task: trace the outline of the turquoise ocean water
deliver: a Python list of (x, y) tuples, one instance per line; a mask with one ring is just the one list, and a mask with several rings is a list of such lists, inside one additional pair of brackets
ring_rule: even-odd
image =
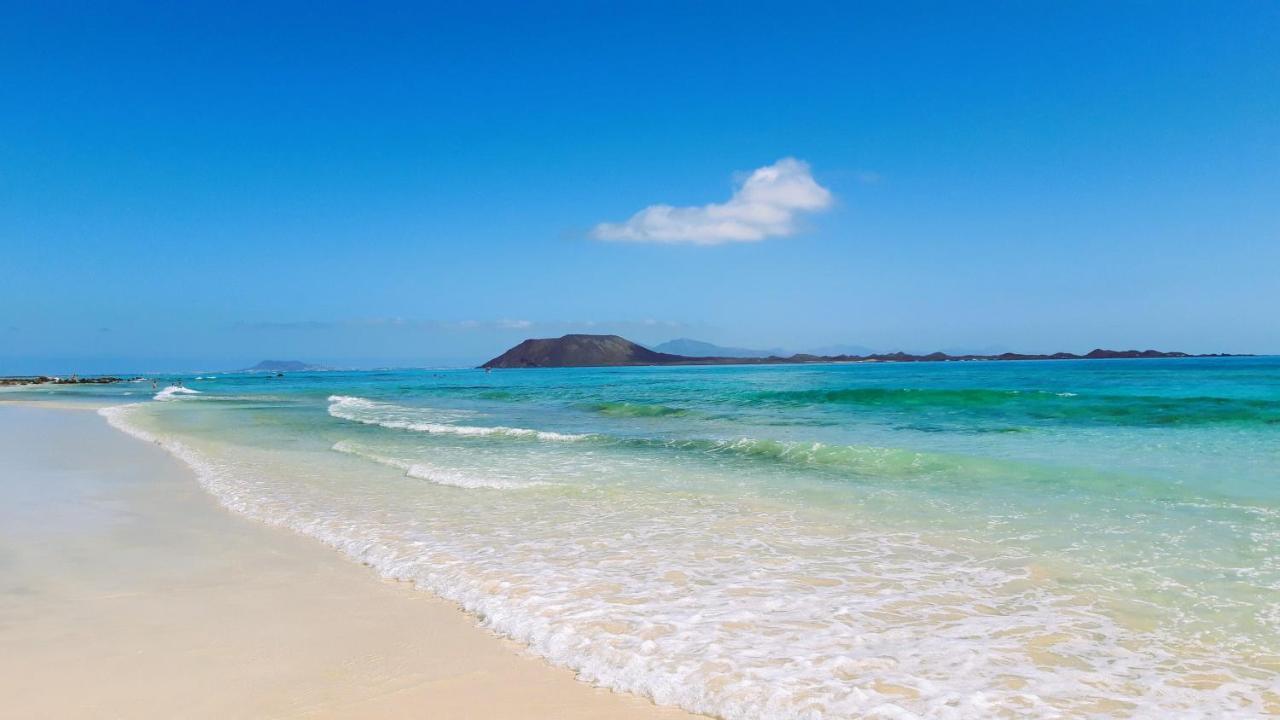
[(492, 628), (594, 683), (727, 718), (1262, 717), (1280, 709), (1280, 358), (820, 365), (811, 366), (356, 372), (184, 377), (185, 391), (152, 391), (149, 384), (7, 391), (4, 396), (119, 403), (103, 412), (115, 426), (163, 445), (192, 465), (208, 490), (236, 511), (313, 536), (392, 576), (452, 599)]

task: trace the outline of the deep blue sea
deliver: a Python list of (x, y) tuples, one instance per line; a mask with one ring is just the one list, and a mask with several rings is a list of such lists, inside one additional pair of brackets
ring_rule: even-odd
[(205, 487), (231, 509), (318, 538), (378, 570), (455, 601), (483, 623), (591, 682), (727, 718), (1262, 717), (1280, 710), (1280, 358), (1197, 359), (584, 369), (326, 372), (271, 375), (228, 373), (103, 386), (5, 390), (4, 397), (102, 403), (110, 423), (166, 447), (193, 466)]

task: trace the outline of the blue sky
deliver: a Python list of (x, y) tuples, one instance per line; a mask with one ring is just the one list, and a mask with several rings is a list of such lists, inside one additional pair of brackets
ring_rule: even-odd
[[(1280, 7), (1273, 3), (642, 3), (435, 5), (9, 3), (0, 39), (0, 373), (216, 368), (280, 357), (348, 365), (463, 363), (483, 360), (524, 337), (614, 331), (645, 343), (686, 336), (727, 344), (802, 349), (841, 343), (909, 350), (999, 347), (1024, 351), (1087, 350), (1095, 346), (1280, 353)], [(752, 172), (792, 157), (821, 192), (764, 204), (745, 199)], [(655, 204), (677, 207), (675, 231), (642, 213)], [(726, 240), (707, 217), (747, 222)]]

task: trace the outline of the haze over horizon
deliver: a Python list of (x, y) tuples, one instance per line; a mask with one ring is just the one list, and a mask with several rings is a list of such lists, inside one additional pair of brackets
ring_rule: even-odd
[(648, 345), (683, 337), (730, 346), (802, 351), (845, 343), (880, 350), (1001, 349), (1034, 354), (1102, 348), (1280, 354), (1280, 53), (1280, 9), (1268, 4), (1153, 5), (1088, 2), (1059, 6), (800, 5), (582, 6), (562, 12), (500, 4), (477, 8), (383, 6), (352, 13), (287, 3), (251, 9), (211, 5), (15, 6), (0, 33), (0, 374), (234, 369), (269, 358), (358, 367), (476, 364), (529, 337), (611, 332)]

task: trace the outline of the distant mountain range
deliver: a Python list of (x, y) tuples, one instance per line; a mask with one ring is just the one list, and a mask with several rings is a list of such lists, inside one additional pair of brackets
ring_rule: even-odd
[(862, 356), (874, 354), (876, 351), (872, 348), (864, 346), (847, 344), (838, 344), (820, 347), (809, 350), (806, 354), (825, 356), (852, 355)]
[(1037, 354), (1002, 353), (997, 355), (950, 355), (940, 352), (921, 355), (902, 353), (859, 355), (820, 355), (798, 354), (787, 357), (688, 356), (663, 352), (647, 348), (616, 335), (569, 334), (558, 338), (528, 339), (482, 365), (486, 368), (527, 368), (667, 365), (707, 365), (842, 362), (924, 362), (994, 360), (1000, 361), (1023, 360), (1057, 360), (1145, 358), (1218, 357), (1226, 354), (1199, 355), (1151, 350), (1114, 350), (1096, 349), (1084, 355), (1062, 352), (1049, 355)]
[(655, 352), (692, 357), (762, 358), (772, 356), (786, 356), (788, 352), (780, 348), (763, 350), (721, 346), (706, 342), (685, 338), (680, 338), (662, 343), (651, 348)]
[(245, 370), (247, 372), (298, 372), (326, 370), (327, 368), (323, 366), (308, 364), (300, 361), (292, 360), (283, 361), (279, 360), (265, 360), (260, 362), (256, 365)]
[[(797, 353), (780, 347), (765, 349), (753, 349), (719, 345), (688, 338), (680, 338), (649, 347), (654, 351), (691, 357), (761, 358), (770, 357), (788, 357)], [(875, 354), (875, 349), (865, 346), (849, 344), (836, 344), (805, 350), (800, 354), (822, 356), (856, 355), (861, 356)]]

